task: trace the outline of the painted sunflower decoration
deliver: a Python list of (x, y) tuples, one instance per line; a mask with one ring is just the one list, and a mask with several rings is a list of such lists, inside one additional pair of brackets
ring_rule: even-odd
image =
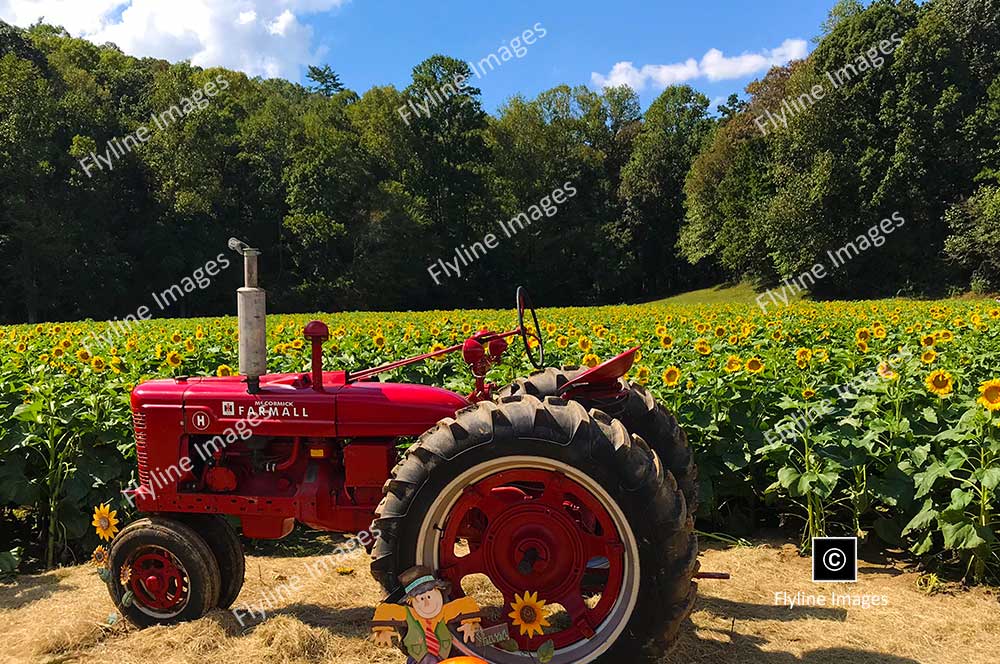
[(543, 633), (544, 628), (551, 625), (545, 616), (544, 608), (547, 603), (543, 600), (539, 600), (537, 593), (525, 592), (523, 596), (515, 594), (515, 601), (512, 605), (512, 612), (508, 614), (513, 622), (514, 626), (518, 627), (522, 636), (527, 635), (530, 639), (536, 631), (539, 636)]
[(107, 568), (109, 564), (108, 551), (105, 547), (100, 545), (93, 550), (91, 561), (97, 568)]
[(97, 535), (103, 540), (110, 541), (117, 534), (119, 521), (116, 517), (118, 511), (110, 509), (108, 503), (103, 503), (95, 509), (92, 524), (95, 528)]

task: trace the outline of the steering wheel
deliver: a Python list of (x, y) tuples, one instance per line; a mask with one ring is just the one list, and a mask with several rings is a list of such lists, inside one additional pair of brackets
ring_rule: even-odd
[[(544, 344), (536, 312), (532, 305), (527, 291), (523, 286), (519, 286), (516, 292), (517, 308), (519, 331), (525, 346), (526, 353), (531, 364), (539, 371), (544, 370)], [(535, 330), (529, 330), (525, 323), (525, 314), (529, 310)], [(532, 354), (532, 350), (528, 340), (530, 334), (537, 342), (537, 357)]]

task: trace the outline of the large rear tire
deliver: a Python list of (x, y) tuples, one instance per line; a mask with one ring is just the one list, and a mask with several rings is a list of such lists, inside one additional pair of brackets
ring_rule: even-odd
[[(627, 389), (622, 398), (609, 400), (597, 399), (578, 399), (585, 408), (596, 408), (605, 412), (622, 422), (630, 433), (638, 435), (655, 451), (666, 468), (673, 475), (684, 494), (691, 514), (696, 514), (699, 508), (697, 467), (685, 432), (679, 425), (675, 416), (657, 401), (645, 387), (625, 381)], [(500, 397), (521, 394), (531, 395), (543, 400), (546, 396), (561, 396), (565, 384), (585, 371), (586, 367), (564, 367), (560, 369), (551, 367), (518, 379), (500, 391)]]
[[(580, 404), (553, 397), (541, 401), (531, 396), (515, 396), (470, 406), (426, 432), (393, 471), (376, 514), (372, 572), (393, 599), (400, 596), (398, 575), (415, 564), (428, 565), (452, 584), (456, 594), (464, 594), (462, 579), (484, 573), (504, 598), (499, 615), (505, 618), (515, 593), (536, 592), (540, 599), (563, 606), (562, 627), (530, 640), (510, 630), (524, 650), (533, 650), (550, 638), (558, 646), (551, 664), (584, 664), (597, 661), (637, 662), (660, 656), (675, 642), (680, 626), (690, 612), (696, 593), (697, 541), (684, 498), (675, 481), (641, 439), (631, 436), (620, 422), (597, 410), (588, 413)], [(524, 658), (497, 649), (471, 649), (496, 664), (519, 664)], [(456, 544), (469, 552), (462, 556)]]

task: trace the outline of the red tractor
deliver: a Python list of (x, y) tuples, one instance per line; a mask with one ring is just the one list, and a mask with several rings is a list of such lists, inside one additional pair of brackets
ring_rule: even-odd
[[(274, 539), (288, 535), (296, 522), (324, 531), (355, 533), (371, 528), (371, 572), (392, 599), (401, 593), (398, 574), (417, 564), (431, 567), (461, 596), (465, 577), (485, 574), (509, 605), (527, 590), (563, 610), (543, 636), (525, 637), (510, 629), (521, 650), (535, 652), (546, 640), (555, 642), (554, 664), (577, 664), (620, 655), (629, 663), (670, 646), (695, 599), (698, 545), (692, 522), (697, 503), (696, 472), (685, 435), (672, 415), (645, 390), (622, 379), (634, 362), (636, 348), (592, 369), (545, 369), (543, 335), (524, 289), (517, 291), (518, 328), (505, 332), (480, 331), (452, 348), (360, 371), (323, 371), (322, 352), (328, 326), (313, 320), (303, 331), (312, 348), (311, 372), (267, 375), (264, 294), (257, 286), (257, 251), (234, 239), (229, 246), (244, 255), (246, 286), (238, 290), (240, 376), (158, 378), (137, 386), (131, 396), (140, 485), (126, 495), (145, 516), (127, 526), (111, 544), (109, 590), (124, 616), (139, 626), (195, 619), (214, 607), (231, 607), (244, 580), (244, 557), (238, 536), (223, 515), (237, 518), (244, 537)], [(379, 382), (379, 373), (459, 350), (475, 376), (476, 389), (466, 397), (434, 386)], [(537, 373), (496, 391), (485, 377), (518, 335)], [(473, 653), (500, 664), (523, 662), (523, 655), (472, 646)], [(507, 609), (496, 612), (496, 623), (507, 618)], [(417, 438), (402, 454), (400, 445)]]

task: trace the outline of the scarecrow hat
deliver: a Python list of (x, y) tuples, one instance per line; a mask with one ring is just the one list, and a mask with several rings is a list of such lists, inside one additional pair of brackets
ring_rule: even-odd
[(425, 566), (419, 565), (411, 568), (399, 575), (399, 581), (403, 586), (407, 598), (413, 598), (436, 588), (447, 594), (451, 588), (451, 584), (435, 577), (433, 571)]

